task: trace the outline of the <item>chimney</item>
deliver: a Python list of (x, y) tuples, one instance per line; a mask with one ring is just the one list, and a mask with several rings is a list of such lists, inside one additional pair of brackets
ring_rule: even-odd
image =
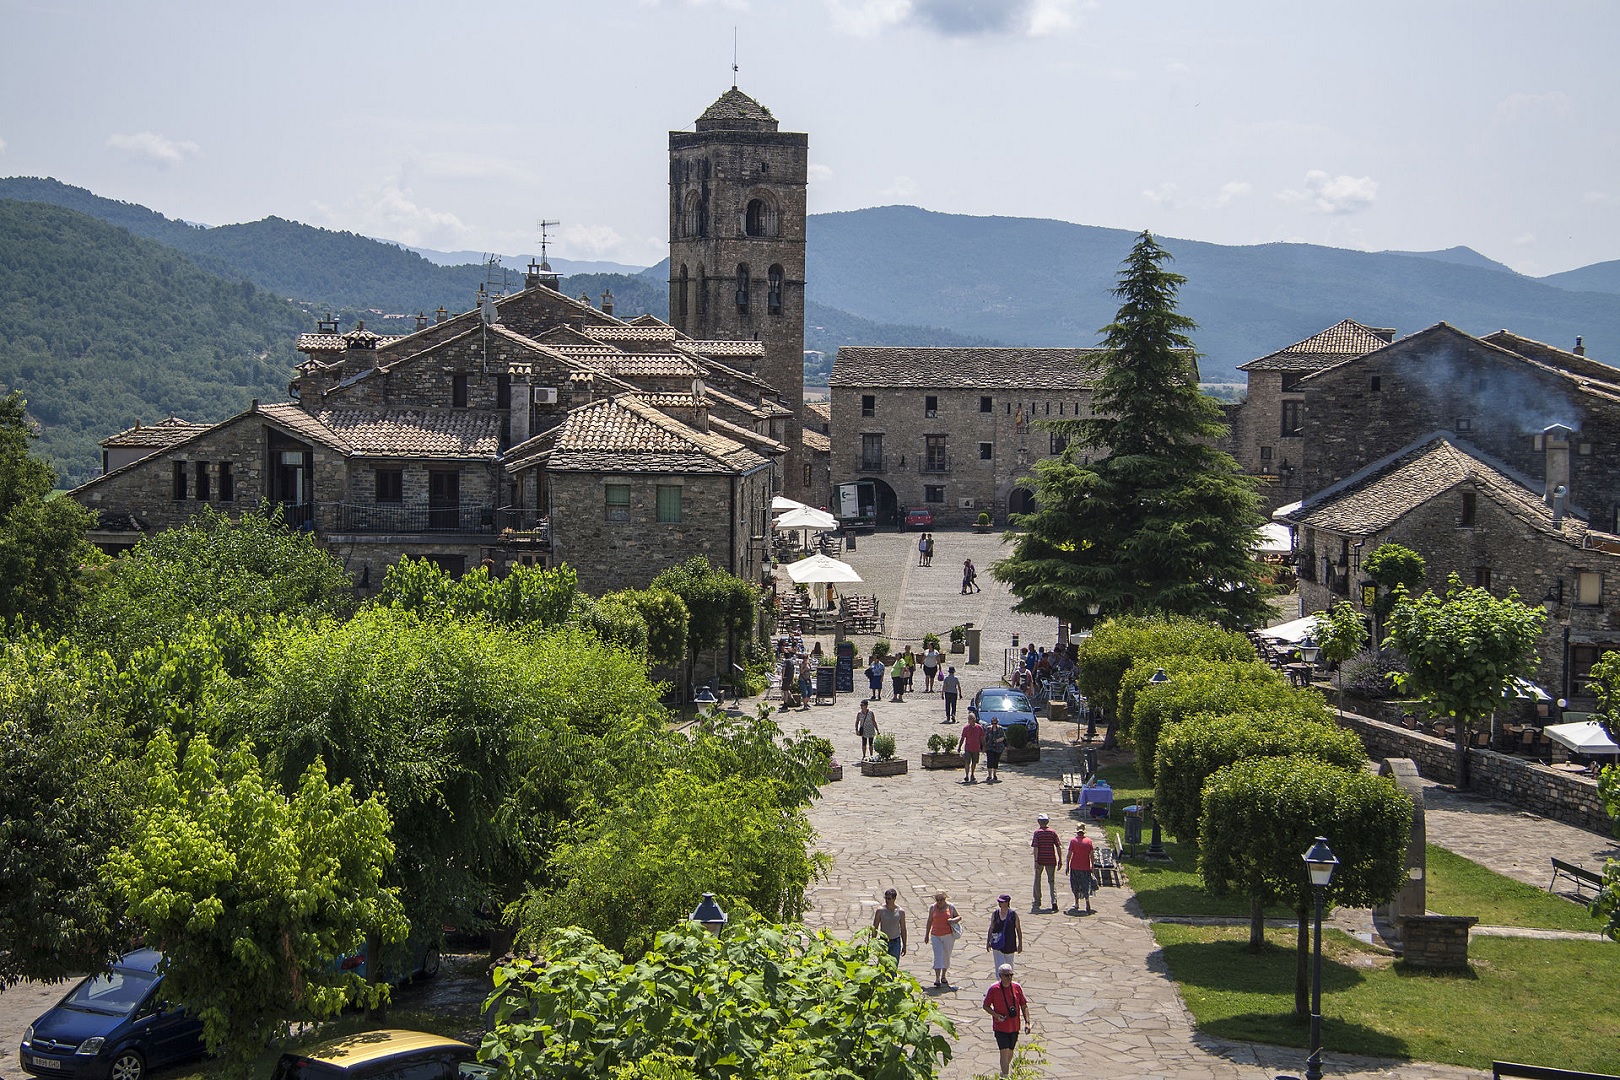
[(420, 331), (425, 329), (428, 324), (428, 320), (424, 312), (419, 311), (415, 318), (415, 330)]
[(442, 305), (435, 311), (435, 324), (441, 324), (448, 320), (448, 312)]
[(1567, 489), (1561, 485), (1553, 491), (1552, 506), (1553, 519), (1552, 524), (1554, 528), (1560, 528), (1566, 512), (1566, 505)]
[(1553, 508), (1557, 516), (1561, 517), (1563, 506), (1568, 494), (1570, 479), (1569, 440), (1573, 429), (1561, 424), (1552, 424), (1543, 431), (1545, 454), (1545, 476), (1544, 499), (1549, 508)]
[(605, 315), (612, 315), (614, 307), (614, 299), (610, 289), (604, 289), (601, 299), (601, 309)]
[(1386, 343), (1390, 343), (1394, 340), (1397, 328), (1375, 327), (1366, 328), (1374, 335)]
[(1577, 336), (1576, 342), (1572, 351), (1574, 355), (1584, 357), (1586, 354), (1582, 336)]

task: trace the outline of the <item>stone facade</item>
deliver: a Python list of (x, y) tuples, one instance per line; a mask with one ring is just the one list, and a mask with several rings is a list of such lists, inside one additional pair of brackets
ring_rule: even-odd
[(1065, 443), (1041, 423), (1090, 417), (1098, 351), (1076, 349), (840, 348), (831, 374), (831, 483), (869, 479), (877, 489), (878, 524), (889, 524), (901, 508), (931, 509), (939, 526), (966, 526), (986, 512), (998, 526), (1006, 523), (1008, 513), (1033, 509), (1032, 492), (1023, 482), (1037, 461), (1059, 453)]
[(804, 425), (803, 347), (808, 137), (804, 133), (782, 132), (770, 111), (733, 86), (697, 119), (694, 132), (672, 131), (669, 135), (670, 319), (675, 327), (694, 338), (759, 341), (765, 349), (758, 373), (780, 392), (782, 402), (794, 412), (783, 488), (790, 497), (803, 499), (803, 448), (796, 432)]

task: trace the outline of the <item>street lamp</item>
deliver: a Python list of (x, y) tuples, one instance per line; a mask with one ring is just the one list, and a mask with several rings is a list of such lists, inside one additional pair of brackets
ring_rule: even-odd
[(704, 684), (693, 697), (693, 703), (699, 706), (711, 709), (718, 707), (720, 702), (709, 685)]
[(1169, 682), (1170, 678), (1162, 667), (1158, 667), (1148, 681), (1149, 683), (1155, 685), (1162, 685)]
[(1322, 969), (1321, 946), (1324, 893), (1339, 862), (1328, 845), (1326, 837), (1317, 837), (1314, 844), (1303, 856), (1314, 893), (1315, 911), (1315, 932), (1313, 978), (1310, 1025), (1310, 1050), (1305, 1073), (1306, 1080), (1321, 1080), (1321, 975)]
[(728, 915), (719, 905), (713, 893), (704, 893), (698, 906), (691, 914), (690, 919), (712, 933), (719, 934), (728, 922)]

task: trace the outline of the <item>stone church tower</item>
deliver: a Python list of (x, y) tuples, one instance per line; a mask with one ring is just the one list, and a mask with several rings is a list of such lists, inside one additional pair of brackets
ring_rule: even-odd
[(784, 492), (793, 497), (804, 491), (803, 416), (804, 299), (808, 136), (803, 133), (780, 132), (771, 112), (733, 85), (697, 119), (694, 132), (670, 132), (670, 316), (674, 327), (695, 338), (762, 341), (766, 358), (757, 374), (781, 392), (783, 404), (795, 412), (783, 436), (789, 448), (785, 465)]

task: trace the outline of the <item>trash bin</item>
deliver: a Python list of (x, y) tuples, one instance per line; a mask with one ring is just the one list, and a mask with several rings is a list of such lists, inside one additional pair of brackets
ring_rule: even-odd
[(1136, 845), (1142, 843), (1143, 813), (1143, 807), (1137, 803), (1124, 808), (1125, 821), (1124, 836), (1124, 844), (1129, 845)]
[(1099, 766), (1097, 747), (1087, 746), (1084, 750), (1085, 772), (1086, 776), (1093, 776), (1097, 774)]

